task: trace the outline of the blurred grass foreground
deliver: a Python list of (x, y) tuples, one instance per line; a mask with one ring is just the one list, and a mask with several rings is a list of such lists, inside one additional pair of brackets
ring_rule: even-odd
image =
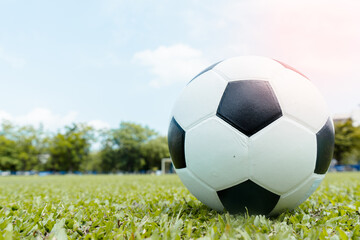
[(227, 239), (231, 238), (242, 239), (329, 239), (360, 239), (360, 173), (329, 173), (319, 188), (312, 196), (293, 212), (286, 212), (275, 218), (269, 218), (260, 215), (256, 216), (230, 215), (226, 213), (219, 213), (208, 208), (193, 197), (180, 182), (179, 178), (175, 175), (156, 176), (152, 175), (120, 175), (48, 176), (44, 177), (34, 176), (12, 177), (0, 178), (0, 239), (135, 239), (151, 237), (153, 239), (183, 239), (204, 237), (206, 239)]

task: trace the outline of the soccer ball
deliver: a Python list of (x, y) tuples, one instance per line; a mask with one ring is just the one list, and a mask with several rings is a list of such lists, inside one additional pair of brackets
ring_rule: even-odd
[(241, 56), (227, 59), (212, 65), (193, 78), (182, 91), (173, 108), (168, 134), (168, 141), (170, 153), (175, 170), (183, 183), (195, 197), (209, 207), (219, 211), (226, 210), (233, 214), (241, 213), (275, 215), (287, 210), (293, 209), (307, 199), (316, 189), (324, 178), (331, 161), (334, 147), (334, 126), (324, 99), (308, 78), (293, 68), (276, 60), (254, 56)]

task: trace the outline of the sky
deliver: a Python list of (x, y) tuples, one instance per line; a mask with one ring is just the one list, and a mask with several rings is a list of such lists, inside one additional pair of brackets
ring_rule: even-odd
[(42, 123), (46, 129), (54, 131), (73, 122), (85, 122), (97, 128), (116, 128), (121, 121), (129, 121), (148, 126), (162, 134), (166, 134), (172, 106), (187, 82), (198, 73), (211, 64), (229, 57), (244, 55), (258, 55), (277, 59), (294, 67), (309, 77), (323, 95), (333, 114), (349, 112), (359, 107), (360, 101), (360, 17), (360, 0), (271, 0), (241, 0), (209, 1), (199, 0), (169, 1), (165, 0), (151, 1), (80, 0), (76, 1), (65, 0), (57, 1), (33, 0), (0, 0), (0, 120), (6, 119), (20, 125), (38, 125)]

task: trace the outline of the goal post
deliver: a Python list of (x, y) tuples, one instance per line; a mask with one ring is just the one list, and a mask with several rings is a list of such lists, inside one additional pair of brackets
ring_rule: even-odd
[(174, 173), (172, 162), (170, 158), (165, 158), (161, 160), (161, 171), (162, 175), (172, 173)]

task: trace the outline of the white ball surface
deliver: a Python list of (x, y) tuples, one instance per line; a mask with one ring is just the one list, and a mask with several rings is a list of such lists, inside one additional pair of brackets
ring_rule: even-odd
[(243, 56), (228, 59), (215, 64), (206, 69), (189, 82), (174, 105), (168, 134), (169, 148), (175, 169), (181, 180), (191, 193), (206, 205), (218, 211), (227, 210), (231, 213), (243, 213), (272, 215), (293, 209), (307, 199), (317, 188), (327, 171), (332, 157), (334, 142), (334, 128), (325, 101), (319, 92), (307, 77), (285, 64), (265, 57)]

